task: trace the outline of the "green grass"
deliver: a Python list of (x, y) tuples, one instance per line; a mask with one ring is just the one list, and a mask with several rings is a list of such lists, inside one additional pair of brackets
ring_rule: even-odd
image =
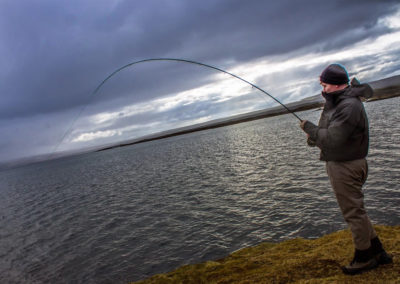
[(350, 232), (346, 230), (333, 233), (314, 240), (308, 240), (299, 238), (275, 244), (271, 243), (263, 243), (257, 246), (242, 249), (223, 259), (197, 264), (183, 266), (172, 272), (157, 275), (135, 283), (248, 283), (400, 283), (400, 265), (398, 258), (400, 251), (400, 226), (376, 226), (375, 228), (387, 252), (394, 256), (394, 263), (380, 266), (376, 269), (356, 276), (348, 276), (343, 274), (339, 266), (349, 264), (353, 256), (353, 246)]

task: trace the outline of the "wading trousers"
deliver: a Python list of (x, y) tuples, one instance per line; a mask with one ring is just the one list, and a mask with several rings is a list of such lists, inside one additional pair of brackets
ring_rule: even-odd
[(362, 191), (362, 187), (366, 180), (368, 175), (368, 165), (366, 159), (361, 159), (357, 160), (341, 162), (330, 161), (326, 162), (326, 167), (330, 182), (337, 199), (338, 204), (345, 220), (349, 226), (351, 231), (355, 248), (359, 250), (364, 250), (369, 248), (371, 244), (370, 240), (376, 237), (377, 235), (373, 227), (364, 207), (364, 195)]

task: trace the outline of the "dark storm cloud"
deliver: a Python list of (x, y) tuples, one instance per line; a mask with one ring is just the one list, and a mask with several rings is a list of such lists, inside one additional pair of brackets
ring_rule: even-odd
[[(393, 33), (399, 27), (398, 23), (391, 27), (378, 21), (400, 8), (395, 1), (296, 1), (292, 0), (272, 1), (212, 0), (197, 1), (159, 0), (136, 1), (118, 0), (83, 1), (79, 0), (60, 1), (46, 0), (28, 1), (2, 0), (0, 4), (0, 52), (2, 56), (0, 72), (0, 133), (0, 161), (52, 152), (61, 141), (61, 150), (129, 139), (150, 133), (266, 107), (275, 102), (256, 99), (247, 90), (241, 93), (215, 81), (216, 72), (199, 66), (169, 62), (154, 62), (125, 69), (109, 80), (95, 96), (91, 95), (96, 86), (114, 70), (133, 61), (155, 57), (172, 57), (189, 59), (206, 63), (231, 71), (236, 69), (243, 78), (253, 78), (256, 84), (265, 87), (284, 102), (315, 94), (319, 89), (318, 83), (311, 84), (330, 55), (350, 50), (362, 40)], [(379, 50), (345, 59), (345, 64), (352, 67), (366, 79), (374, 79), (378, 71), (380, 78), (398, 73), (398, 48), (389, 48), (382, 56)], [(304, 64), (310, 54), (317, 56), (319, 52), (324, 54), (323, 62)], [(243, 71), (255, 65), (273, 68), (273, 72)], [(183, 99), (175, 94), (192, 89), (190, 96)], [(142, 108), (137, 114), (128, 109), (133, 105)], [(96, 114), (104, 115), (98, 122), (94, 118)], [(194, 89), (202, 86), (214, 86), (210, 89)], [(168, 96), (167, 101), (154, 99)], [(81, 142), (70, 142), (79, 138)], [(289, 66), (281, 63), (290, 62)]]
[[(13, 1), (2, 1), (0, 5), (1, 37), (3, 58), (0, 111), (0, 119), (61, 111), (88, 103), (90, 94), (100, 81), (117, 68), (129, 62), (143, 58), (165, 56), (189, 58), (229, 68), (226, 62), (235, 62), (253, 59), (269, 54), (285, 53), (311, 44), (320, 43), (320, 49), (332, 49), (384, 32), (375, 26), (378, 17), (391, 11), (393, 4), (389, 1), (363, 1), (362, 5), (357, 1), (260, 1), (209, 1)], [(135, 90), (135, 100), (142, 101), (191, 85), (203, 82), (197, 79), (208, 73), (199, 71), (179, 72), (181, 67), (170, 68), (166, 65), (157, 64), (141, 76), (116, 78), (112, 96), (104, 96), (104, 99), (114, 99)]]

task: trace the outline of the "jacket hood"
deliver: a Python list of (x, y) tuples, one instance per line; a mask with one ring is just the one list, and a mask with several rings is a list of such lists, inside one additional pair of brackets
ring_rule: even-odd
[(355, 78), (353, 78), (350, 84), (350, 92), (346, 92), (346, 95), (354, 97), (363, 97), (366, 99), (371, 98), (373, 95), (373, 90), (369, 84), (360, 84), (360, 82)]

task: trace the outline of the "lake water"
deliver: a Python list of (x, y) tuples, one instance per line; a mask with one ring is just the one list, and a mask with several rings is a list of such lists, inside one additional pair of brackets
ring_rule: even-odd
[[(265, 241), (276, 242), (295, 237), (314, 238), (346, 227), (340, 213), (325, 173), (324, 163), (318, 161), (319, 151), (306, 146), (305, 136), (298, 126), (298, 121), (290, 115), (275, 117), (111, 150), (51, 161), (0, 172), (0, 283), (124, 283), (145, 278), (156, 273), (166, 272), (185, 264), (221, 258), (236, 250)], [(371, 142), (369, 158), (370, 175), (365, 188), (366, 207), (374, 223), (397, 226), (400, 222), (400, 165), (400, 97), (366, 104), (371, 130)], [(312, 110), (298, 115), (317, 123), (321, 111)]]

